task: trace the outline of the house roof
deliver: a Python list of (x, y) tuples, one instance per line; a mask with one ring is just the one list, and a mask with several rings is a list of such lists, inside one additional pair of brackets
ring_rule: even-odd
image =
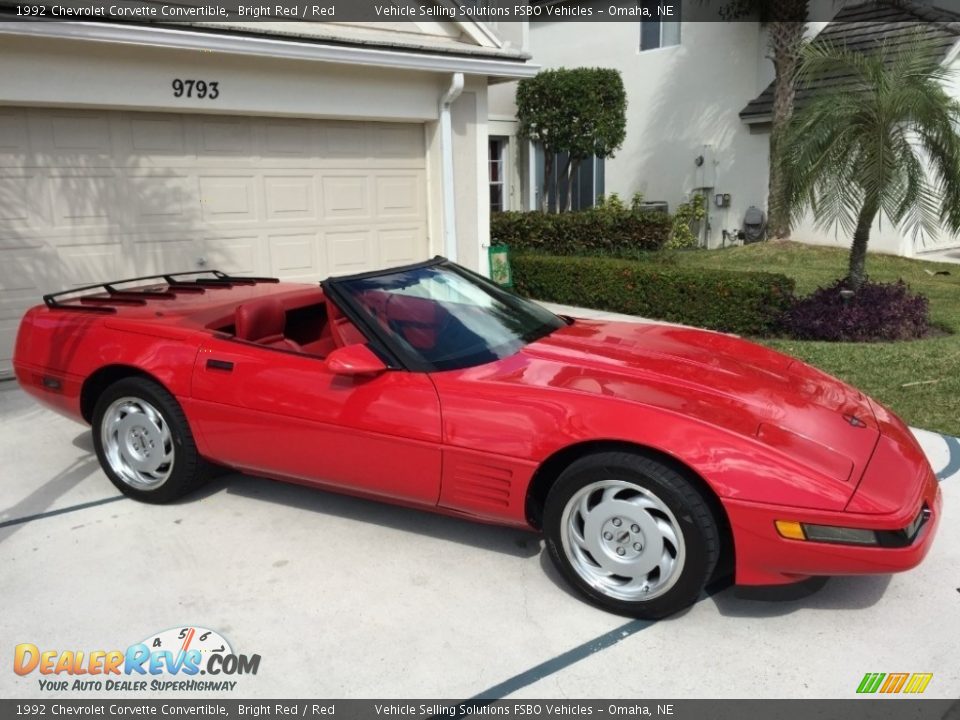
[[(254, 36), (272, 36), (277, 38), (301, 41), (333, 43), (361, 47), (376, 47), (426, 53), (486, 57), (490, 59), (527, 60), (529, 55), (515, 48), (505, 47), (485, 25), (468, 20), (448, 23), (462, 31), (455, 35), (421, 32), (415, 22), (384, 23), (280, 22), (214, 22), (190, 23), (191, 29)], [(487, 42), (477, 42), (481, 37)]]
[[(443, 15), (436, 22), (398, 21), (361, 21), (331, 22), (256, 20), (204, 20), (192, 22), (155, 20), (145, 21), (136, 16), (111, 16), (100, 20), (119, 24), (160, 27), (178, 30), (235, 36), (272, 38), (278, 41), (291, 41), (373, 49), (392, 50), (427, 54), (482, 58), (494, 61), (521, 62), (528, 60), (530, 55), (516, 48), (506, 46), (486, 23), (469, 19), (448, 19), (457, 16)], [(14, 15), (21, 0), (0, 0), (0, 23)], [(422, 0), (422, 6), (437, 6), (440, 10), (455, 11), (459, 3), (454, 0)], [(175, 4), (188, 7), (202, 7), (210, 4), (204, 0), (179, 0)], [(158, 7), (171, 4), (160, 0), (141, 0), (141, 5)]]
[[(886, 42), (894, 46), (900, 41), (907, 42), (917, 28), (923, 28), (925, 37), (931, 44), (931, 50), (938, 54), (940, 60), (945, 59), (960, 38), (960, 14), (938, 7), (900, 0), (896, 4), (882, 0), (871, 0), (865, 3), (843, 8), (816, 37), (860, 52), (874, 51)], [(749, 124), (769, 121), (772, 113), (774, 93), (774, 85), (772, 81), (761, 94), (749, 102), (739, 113), (742, 120)], [(849, 74), (840, 73), (810, 79), (796, 89), (795, 107), (802, 107), (809, 98), (821, 89), (842, 84), (850, 78)]]

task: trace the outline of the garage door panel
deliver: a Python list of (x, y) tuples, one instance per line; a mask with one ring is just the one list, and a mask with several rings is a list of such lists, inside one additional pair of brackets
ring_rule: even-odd
[(425, 150), (425, 137), (423, 128), (419, 126), (399, 125), (387, 127), (372, 133), (372, 155), (381, 158), (403, 159), (418, 162), (423, 158)]
[(21, 167), (27, 164), (30, 158), (29, 137), (26, 112), (13, 109), (0, 108), (0, 167), (9, 168)]
[(51, 248), (39, 248), (35, 249), (0, 250), (0, 377), (10, 376), (12, 355), (19, 320), (25, 308), (38, 302), (39, 298), (50, 287), (59, 283), (59, 276), (57, 270), (57, 257)]
[(298, 233), (284, 233), (272, 234), (268, 236), (268, 245), (270, 260), (270, 274), (283, 280), (300, 281), (311, 281), (317, 279), (320, 271), (318, 264), (318, 251), (319, 241), (317, 232), (302, 232)]
[(126, 272), (124, 247), (119, 243), (113, 244), (91, 244), (63, 247), (58, 250), (59, 262), (59, 272), (64, 287), (87, 285), (123, 277)]
[(57, 265), (57, 255), (52, 248), (44, 247), (32, 249), (0, 250), (0, 317), (20, 317), (24, 303), (34, 304), (49, 286), (60, 281)]
[(84, 156), (93, 156), (100, 155), (110, 157), (113, 153), (109, 116), (105, 113), (89, 113), (63, 114), (57, 113), (50, 116), (50, 135), (51, 149), (55, 152), (70, 151), (70, 154), (76, 156), (75, 151), (82, 150)]
[(132, 115), (129, 125), (129, 148), (133, 156), (138, 158), (144, 165), (151, 161), (182, 160), (188, 153), (186, 135), (183, 117), (171, 115), (147, 116), (140, 117)]
[(257, 274), (260, 268), (265, 267), (265, 261), (261, 261), (259, 252), (261, 245), (259, 234), (223, 236), (206, 237), (205, 250), (206, 267), (215, 268), (231, 274)]
[(172, 171), (135, 171), (128, 173), (126, 186), (130, 197), (129, 207), (134, 216), (134, 225), (175, 225), (195, 223), (199, 220), (199, 208), (196, 202), (196, 178)]
[(256, 220), (255, 189), (255, 175), (240, 175), (200, 176), (200, 191), (201, 213), (204, 221), (210, 223), (243, 222), (252, 222)]
[(185, 271), (196, 269), (196, 262), (204, 253), (197, 240), (182, 235), (178, 236), (170, 235), (163, 241), (152, 241), (142, 238), (128, 253), (129, 262), (132, 266), (130, 272), (138, 276)]
[(419, 216), (423, 211), (423, 182), (419, 175), (378, 175), (375, 179), (377, 217), (380, 221), (395, 218), (407, 218)]
[(242, 119), (200, 119), (197, 154), (202, 157), (241, 158), (246, 160), (255, 154), (252, 141), (252, 129), (249, 121)]
[(263, 120), (260, 149), (260, 155), (263, 160), (279, 159), (285, 162), (292, 160), (299, 162), (308, 163), (318, 155), (316, 123), (305, 121), (269, 120)]
[(372, 215), (371, 208), (371, 183), (368, 175), (341, 175), (327, 174), (322, 177), (322, 198), (324, 219), (348, 219), (353, 221), (370, 219)]
[(50, 177), (50, 185), (53, 204), (53, 223), (56, 228), (98, 227), (103, 228), (128, 225), (126, 205), (122, 203), (119, 179), (116, 172), (108, 169), (92, 169), (76, 170), (69, 169), (52, 171)]
[(355, 163), (366, 161), (369, 156), (367, 145), (367, 130), (364, 123), (336, 123), (325, 123), (321, 130), (321, 144), (320, 153), (323, 158), (349, 160)]
[[(50, 206), (47, 179), (40, 170), (0, 170), (0, 247), (21, 246), (17, 239), (19, 235), (34, 230), (44, 230), (50, 228)], [(37, 244), (31, 241), (30, 245)]]
[(136, 252), (138, 248), (152, 246), (164, 248), (180, 243), (191, 243), (196, 250), (195, 254), (199, 257), (202, 253), (202, 231), (192, 224), (169, 224), (153, 228), (148, 226), (141, 227), (135, 232), (127, 233), (122, 236), (121, 240), (124, 244), (126, 252), (131, 253)]
[(277, 175), (267, 174), (264, 179), (266, 221), (292, 221), (317, 220), (316, 205), (317, 185), (313, 173)]
[(324, 238), (327, 249), (328, 266), (330, 274), (335, 275), (349, 274), (362, 271), (373, 266), (375, 262), (375, 255), (373, 245), (373, 233), (366, 229), (355, 229), (329, 232), (324, 233)]
[(404, 228), (381, 229), (377, 231), (377, 243), (379, 264), (386, 265), (396, 265), (409, 264), (422, 259), (422, 248), (421, 239), (424, 234), (424, 228), (421, 224)]

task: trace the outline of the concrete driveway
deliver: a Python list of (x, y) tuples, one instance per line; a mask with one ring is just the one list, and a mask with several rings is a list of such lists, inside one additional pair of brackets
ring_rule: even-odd
[[(552, 569), (535, 535), (460, 521), (241, 475), (226, 477), (176, 505), (152, 506), (121, 498), (97, 466), (88, 429), (41, 409), (10, 382), (0, 384), (0, 508), (0, 584), (5, 590), (0, 630), (8, 663), (15, 644), (30, 642), (42, 649), (119, 650), (169, 628), (196, 626), (222, 632), (237, 653), (261, 655), (259, 673), (238, 678), (235, 688), (219, 697), (475, 697), (852, 697), (865, 672), (934, 672), (925, 696), (960, 697), (960, 668), (955, 659), (960, 630), (960, 525), (953, 521), (960, 508), (960, 442), (929, 433), (919, 433), (936, 470), (943, 472), (944, 520), (931, 554), (917, 570), (892, 577), (837, 578), (815, 593), (721, 590), (678, 617), (655, 623), (632, 621), (589, 607), (571, 594)], [(0, 668), (0, 698), (79, 696), (40, 690), (37, 673), (20, 678), (7, 666)]]

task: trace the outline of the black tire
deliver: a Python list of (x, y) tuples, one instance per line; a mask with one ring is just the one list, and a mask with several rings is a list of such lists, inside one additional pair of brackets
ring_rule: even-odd
[[(92, 431), (95, 450), (103, 471), (115, 486), (124, 494), (139, 501), (158, 504), (168, 503), (178, 499), (198, 487), (210, 475), (211, 466), (199, 456), (192, 433), (179, 403), (166, 389), (156, 382), (142, 377), (130, 377), (118, 381), (108, 387), (98, 399), (93, 412)], [(113, 404), (125, 399), (132, 399), (148, 404), (159, 415), (161, 428), (169, 431), (169, 451), (171, 459), (169, 466), (164, 465), (165, 478), (157, 481), (155, 486), (137, 486), (131, 481), (125, 480), (114, 467), (105, 448), (103, 427), (106, 414)], [(119, 467), (124, 462), (115, 460)]]
[[(660, 619), (693, 605), (714, 571), (720, 552), (720, 536), (716, 520), (700, 491), (684, 474), (658, 460), (628, 452), (605, 452), (584, 457), (569, 465), (549, 492), (544, 509), (543, 526), (548, 552), (557, 569), (575, 589), (599, 607), (621, 614), (644, 619)], [(649, 573), (643, 569), (651, 562), (657, 563)], [(610, 570), (623, 568), (622, 576)]]

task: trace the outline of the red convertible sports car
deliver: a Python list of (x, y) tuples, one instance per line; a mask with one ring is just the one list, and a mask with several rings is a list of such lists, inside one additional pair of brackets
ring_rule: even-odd
[(327, 280), (319, 286), (205, 272), (139, 278), (48, 295), (22, 319), (15, 352), (15, 371), (22, 386), (45, 405), (92, 426), (95, 448), (106, 475), (124, 494), (147, 502), (172, 502), (219, 466), (483, 521), (539, 530), (560, 573), (588, 599), (608, 609), (645, 618), (663, 617), (693, 603), (718, 566), (732, 566), (739, 584), (785, 584), (812, 576), (899, 572), (919, 564), (931, 545), (942, 508), (939, 487), (926, 458), (904, 422), (862, 393), (798, 361), (730, 335), (662, 324), (600, 322), (557, 316), (442, 258), (419, 264)]

